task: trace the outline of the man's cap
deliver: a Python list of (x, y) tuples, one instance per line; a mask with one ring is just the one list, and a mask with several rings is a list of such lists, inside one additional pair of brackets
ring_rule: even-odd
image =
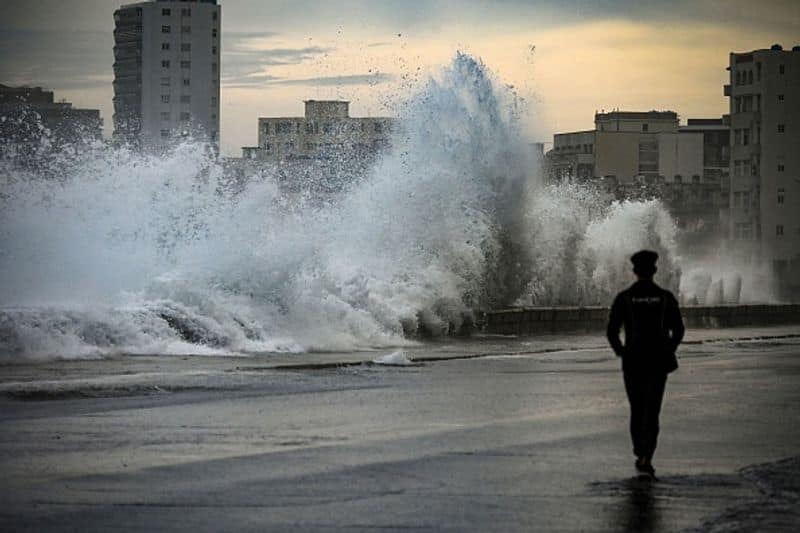
[(658, 254), (656, 252), (648, 250), (641, 250), (632, 255), (630, 259), (636, 269), (642, 267), (646, 268), (650, 267), (654, 267), (656, 262), (658, 258)]

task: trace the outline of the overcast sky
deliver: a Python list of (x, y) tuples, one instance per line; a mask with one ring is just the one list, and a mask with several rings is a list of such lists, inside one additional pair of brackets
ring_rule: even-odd
[[(729, 52), (768, 47), (775, 42), (787, 47), (800, 43), (800, 0), (490, 0), (327, 0), (222, 0), (222, 144), (225, 155), (239, 155), (241, 146), (256, 144), (257, 116), (301, 116), (303, 99), (340, 98), (352, 100), (351, 115), (384, 115), (393, 102), (403, 98), (418, 80), (450, 60), (458, 49), (482, 58), (494, 73), (532, 102), (533, 115), (529, 129), (532, 140), (552, 141), (552, 132), (592, 128), (594, 110), (618, 108), (629, 110), (672, 109), (684, 118), (718, 116), (728, 110), (722, 94)], [(124, 2), (109, 0), (1, 0), (0, 5), (0, 83), (42, 85), (81, 107), (100, 108), (109, 134), (112, 114), (113, 11)]]

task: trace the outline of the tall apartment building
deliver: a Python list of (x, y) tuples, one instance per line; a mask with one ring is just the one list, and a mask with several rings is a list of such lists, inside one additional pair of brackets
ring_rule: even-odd
[(212, 143), (216, 148), (219, 142), (220, 76), (221, 39), (220, 31), (221, 8), (215, 0), (157, 0), (125, 5), (115, 11), (114, 52), (114, 139), (151, 149), (167, 147), (182, 139), (191, 138)]
[(724, 94), (729, 97), (731, 138), (731, 166), (730, 237), (733, 247), (746, 255), (768, 261), (774, 270), (782, 295), (800, 295), (800, 189), (800, 45), (789, 51), (775, 44), (771, 49), (762, 49), (744, 53), (731, 53), (729, 65), (730, 83), (724, 87)]
[(370, 157), (389, 145), (391, 132), (395, 124), (395, 119), (388, 117), (349, 117), (349, 102), (334, 100), (306, 100), (305, 105), (305, 112), (303, 117), (274, 117), (258, 119), (258, 147), (243, 147), (243, 158), (276, 161), (296, 159), (355, 158)]

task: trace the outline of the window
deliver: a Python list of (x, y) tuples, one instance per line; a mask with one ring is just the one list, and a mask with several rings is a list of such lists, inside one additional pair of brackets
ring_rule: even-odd
[(188, 78), (184, 78), (183, 81), (183, 86), (190, 86), (190, 79)]
[(169, 68), (170, 66), (170, 61), (168, 60), (162, 60), (161, 63), (162, 68)]
[(281, 122), (275, 124), (275, 133), (278, 134), (282, 134), (291, 133), (291, 128), (292, 124), (289, 122)]
[(736, 71), (735, 81), (735, 85), (741, 85), (741, 72)]
[(162, 77), (161, 76), (160, 81), (161, 86), (169, 86), (170, 84), (170, 78), (168, 77)]
[(780, 204), (784, 204), (785, 193), (785, 189), (778, 189), (777, 203)]
[(212, 63), (212, 72), (216, 72), (217, 70), (217, 63)]
[(264, 149), (267, 151), (271, 151), (272, 147), (272, 144), (270, 143), (265, 143), (264, 145)]
[(161, 120), (163, 120), (168, 121), (170, 118), (170, 113), (168, 112), (160, 112)]
[(784, 226), (782, 225), (776, 225), (776, 236), (783, 236), (784, 234)]
[(692, 182), (698, 184), (700, 183), (700, 176), (696, 174), (692, 176)]
[(785, 65), (781, 64), (780, 66), (779, 64), (779, 73), (780, 75), (784, 75), (785, 73)]
[(168, 42), (162, 42), (161, 47), (162, 50), (169, 50), (170, 48), (170, 43)]
[(170, 95), (166, 94), (167, 95), (161, 95), (161, 102), (164, 103), (169, 103), (170, 101)]
[(682, 176), (680, 175), (675, 175), (674, 178), (674, 182), (677, 184), (681, 184), (682, 182)]
[(382, 123), (378, 122), (375, 122), (374, 125), (374, 132), (377, 133), (382, 133), (383, 131), (383, 127)]
[(648, 132), (649, 130), (649, 124), (645, 123), (643, 124), (642, 125), (642, 131), (644, 132)]
[(162, 11), (162, 16), (170, 16), (171, 14), (171, 9), (169, 8), (163, 8)]
[(752, 84), (753, 82), (753, 74), (752, 70), (749, 70), (747, 73), (747, 82), (748, 84)]
[(284, 144), (284, 148), (287, 150), (293, 150), (294, 148), (294, 143), (292, 142), (287, 142)]
[(778, 94), (777, 96), (777, 100), (780, 101), (784, 101), (784, 94)]
[(759, 81), (761, 80), (761, 74), (762, 66), (761, 62), (757, 62), (756, 65), (756, 80)]
[(189, 95), (182, 95), (181, 98), (181, 103), (190, 103), (191, 101), (191, 96)]
[(216, 106), (217, 104), (217, 97), (212, 97), (211, 100), (211, 104), (212, 106)]
[(269, 134), (270, 132), (270, 127), (269, 123), (263, 123), (262, 126), (262, 132), (265, 134)]
[(778, 164), (777, 167), (777, 171), (780, 172), (784, 172), (785, 168), (784, 164)]
[(187, 69), (191, 67), (191, 62), (187, 60), (185, 60), (180, 62), (181, 68)]
[(162, 138), (170, 137), (169, 136), (169, 130), (167, 129), (162, 129), (160, 132)]
[(217, 38), (217, 29), (215, 28), (213, 29), (212, 30), (212, 38)]
[(750, 141), (750, 130), (748, 129), (743, 129), (742, 132), (742, 145), (746, 146), (750, 144), (749, 139)]
[(215, 11), (213, 12), (212, 13), (212, 20), (216, 21), (218, 17), (218, 13)]
[(784, 133), (785, 131), (785, 125), (783, 124), (778, 124), (777, 129), (778, 133)]
[(182, 43), (181, 46), (181, 51), (183, 52), (187, 52), (191, 51), (191, 44), (189, 43)]
[(188, 112), (181, 112), (180, 115), (180, 120), (185, 121), (191, 120), (190, 119), (190, 113)]
[(167, 25), (162, 25), (161, 30), (162, 33), (171, 33), (171, 26)]
[(181, 11), (181, 15), (185, 17), (187, 17), (191, 16), (191, 8), (182, 8)]
[(181, 28), (181, 32), (184, 33), (191, 33), (191, 26), (182, 26)]
[(212, 55), (217, 55), (217, 48), (216, 46), (212, 46)]

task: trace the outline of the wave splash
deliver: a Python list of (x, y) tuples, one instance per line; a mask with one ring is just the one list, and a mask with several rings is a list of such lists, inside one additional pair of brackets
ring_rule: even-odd
[(367, 178), (322, 206), (285, 194), (271, 175), (254, 175), (244, 184), (228, 180), (221, 165), (200, 146), (186, 145), (161, 158), (100, 146), (82, 153), (56, 178), (31, 176), (15, 169), (3, 169), (0, 222), (0, 359), (97, 357), (117, 353), (214, 354), (348, 350), (407, 345), (415, 333), (447, 334), (461, 327), (474, 310), (516, 303), (549, 304), (600, 304), (629, 280), (627, 256), (640, 247), (654, 248), (662, 254), (660, 280), (673, 288), (679, 276), (674, 224), (659, 202), (626, 202), (608, 206), (598, 194), (574, 185), (543, 186), (533, 153), (520, 129), (517, 96), (471, 56), (460, 54), (399, 108), (401, 127), (390, 152), (377, 162)]

